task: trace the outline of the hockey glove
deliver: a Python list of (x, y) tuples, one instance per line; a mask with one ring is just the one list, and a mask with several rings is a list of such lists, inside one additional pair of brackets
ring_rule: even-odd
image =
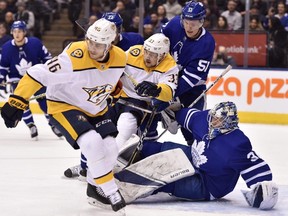
[(136, 92), (139, 96), (146, 97), (150, 96), (151, 97), (158, 97), (162, 89), (160, 88), (162, 87), (158, 87), (157, 84), (148, 81), (144, 81), (140, 83), (135, 87)]
[(1, 115), (4, 120), (5, 124), (7, 128), (12, 128), (16, 127), (18, 123), (22, 118), (23, 112), (27, 109), (29, 102), (27, 101), (23, 98), (19, 96), (15, 95), (11, 95), (9, 98), (8, 102), (5, 103), (1, 110)]
[(270, 181), (263, 181), (251, 186), (251, 190), (250, 191), (246, 191), (242, 190), (242, 192), (249, 206), (261, 209), (262, 210), (269, 210), (273, 208), (276, 204), (278, 199), (278, 187), (274, 182)]

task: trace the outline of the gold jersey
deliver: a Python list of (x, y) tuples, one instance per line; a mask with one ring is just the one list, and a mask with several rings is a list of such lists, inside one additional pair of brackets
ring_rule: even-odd
[(163, 60), (156, 66), (151, 68), (146, 68), (144, 61), (144, 52), (143, 45), (137, 45), (132, 47), (126, 52), (127, 56), (127, 64), (125, 68), (125, 72), (122, 77), (121, 80), (123, 84), (123, 97), (129, 97), (142, 100), (149, 102), (151, 101), (151, 97), (142, 97), (136, 94), (134, 89), (135, 87), (130, 78), (134, 79), (137, 83), (141, 83), (143, 81), (149, 81), (154, 83), (161, 87), (162, 89), (157, 99), (164, 101), (168, 101), (172, 99), (174, 95), (177, 86), (178, 76), (178, 69), (177, 65), (175, 61), (170, 54), (167, 54)]
[(85, 41), (71, 43), (60, 55), (48, 61), (44, 64), (38, 64), (28, 69), (26, 74), (22, 79), (14, 93), (27, 99), (43, 86), (47, 87), (46, 95), (49, 115), (73, 109), (77, 109), (82, 111), (91, 116), (99, 115), (104, 112), (107, 105), (106, 99), (114, 89), (123, 72), (126, 62), (126, 56), (124, 51), (114, 45), (109, 52), (109, 60), (106, 62), (98, 62), (90, 58)]

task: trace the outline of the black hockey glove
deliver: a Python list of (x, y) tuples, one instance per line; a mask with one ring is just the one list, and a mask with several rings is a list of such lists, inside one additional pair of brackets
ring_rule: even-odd
[(19, 96), (15, 95), (11, 95), (9, 98), (8, 102), (5, 103), (1, 110), (1, 115), (4, 120), (5, 124), (7, 128), (12, 128), (16, 127), (18, 123), (22, 118), (23, 112), (27, 109), (29, 102), (27, 101), (23, 98)]
[(148, 81), (144, 81), (140, 83), (135, 87), (136, 92), (139, 96), (146, 97), (150, 96), (151, 97), (158, 97), (162, 89), (160, 88), (162, 87), (158, 87), (157, 84)]

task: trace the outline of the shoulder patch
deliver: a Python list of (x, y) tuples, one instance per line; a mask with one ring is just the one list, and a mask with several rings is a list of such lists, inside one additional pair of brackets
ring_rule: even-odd
[(136, 57), (137, 56), (139, 55), (141, 50), (139, 48), (135, 48), (131, 50), (130, 53), (131, 55)]
[(82, 49), (79, 49), (79, 48), (75, 50), (70, 54), (72, 57), (81, 58), (83, 57), (83, 53)]

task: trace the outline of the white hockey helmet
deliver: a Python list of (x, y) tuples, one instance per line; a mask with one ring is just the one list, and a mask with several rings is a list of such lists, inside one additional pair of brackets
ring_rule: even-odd
[(165, 34), (159, 33), (155, 33), (157, 34), (154, 34), (147, 39), (145, 40), (144, 45), (144, 49), (154, 53), (161, 54), (166, 54), (169, 52), (170, 46), (170, 42), (169, 38), (164, 35)]
[(101, 44), (105, 44), (110, 45), (115, 39), (117, 34), (116, 31), (117, 29), (115, 24), (103, 18), (101, 18), (93, 23), (88, 29), (86, 34), (86, 38), (90, 40)]
[(170, 45), (170, 41), (168, 37), (161, 33), (158, 33), (154, 34), (144, 41), (144, 50), (157, 54), (157, 61), (156, 66), (163, 60), (167, 53), (169, 53)]

